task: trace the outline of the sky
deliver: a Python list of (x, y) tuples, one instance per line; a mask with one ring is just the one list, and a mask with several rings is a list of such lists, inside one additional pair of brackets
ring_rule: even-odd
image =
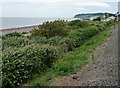
[(84, 13), (90, 13), (101, 12), (105, 12), (116, 13), (118, 10), (118, 1), (120, 0), (25, 0), (27, 1), (23, 0), (0, 0), (0, 17), (52, 17), (50, 18), (55, 17), (72, 17), (77, 14)]

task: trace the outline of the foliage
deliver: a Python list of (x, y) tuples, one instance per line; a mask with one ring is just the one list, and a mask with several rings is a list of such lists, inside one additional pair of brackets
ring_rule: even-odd
[(109, 27), (108, 30), (105, 30), (101, 32), (85, 42), (85, 43), (78, 48), (73, 51), (63, 54), (63, 57), (59, 58), (56, 62), (57, 63), (54, 63), (53, 67), (45, 72), (43, 75), (39, 75), (35, 77), (26, 84), (30, 85), (29, 84), (33, 86), (39, 85), (40, 86), (49, 86), (51, 82), (54, 82), (54, 79), (61, 76), (65, 76), (72, 75), (79, 71), (88, 63), (90, 63), (90, 61), (93, 61), (87, 56), (86, 58), (86, 54), (87, 55), (91, 52), (93, 52), (95, 48), (99, 45), (103, 44), (111, 34), (111, 30)]
[(51, 45), (58, 45), (59, 41), (63, 40), (62, 39), (62, 37), (58, 36), (54, 36), (48, 39), (48, 43)]
[(76, 36), (79, 36), (82, 31), (82, 29), (77, 29), (79, 30), (73, 30), (68, 33), (68, 37), (72, 38)]
[(13, 87), (20, 84), (21, 82), (25, 82), (28, 79), (32, 77), (32, 74), (36, 73), (40, 73), (44, 71), (46, 68), (51, 67), (53, 62), (54, 62), (56, 58), (57, 60), (58, 54), (57, 49), (55, 47), (47, 45), (41, 45), (43, 46), (37, 45), (31, 45), (23, 48), (17, 49), (19, 50), (12, 52), (14, 51), (4, 52), (2, 59), (3, 57), (3, 64), (2, 68), (3, 74), (3, 87), (8, 87), (6, 86)]
[(28, 38), (24, 37), (20, 37), (15, 36), (11, 37), (6, 37), (5, 40), (4, 38), (2, 42), (3, 46), (2, 45), (3, 49), (3, 50), (9, 47), (24, 47), (24, 46), (32, 44), (32, 40), (31, 42)]
[(46, 37), (42, 37), (36, 36), (37, 37), (28, 38), (35, 43), (36, 45), (36, 43), (41, 44), (47, 44), (48, 40)]
[(84, 28), (89, 26), (89, 22), (87, 21), (74, 20), (74, 21), (69, 22), (69, 25), (74, 28), (76, 29), (80, 28)]
[(59, 43), (60, 47), (62, 51), (62, 52), (66, 52), (71, 51), (74, 49), (74, 42), (75, 44), (74, 40), (68, 37), (63, 38), (60, 42), (59, 40)]
[[(85, 64), (87, 59), (85, 55), (86, 55), (87, 51), (83, 52), (86, 49), (80, 48), (80, 50), (71, 55), (71, 52), (66, 58), (62, 55), (67, 55), (67, 51), (69, 53), (68, 51), (74, 52), (75, 48), (82, 46), (83, 43), (86, 46), (90, 45), (94, 43), (93, 41), (89, 43), (85, 44), (85, 40), (86, 41), (97, 34), (99, 34), (114, 25), (114, 21), (103, 22), (97, 21), (92, 21), (94, 22), (88, 21), (81, 21), (79, 20), (68, 22), (58, 20), (59, 21), (48, 22), (44, 23), (44, 24), (39, 26), (32, 31), (31, 33), (32, 35), (27, 37), (22, 35), (18, 33), (8, 34), (4, 36), (2, 41), (3, 47), (3, 52), (2, 56), (3, 62), (2, 69), (3, 67), (3, 87), (9, 86), (14, 87), (19, 84), (23, 82), (23, 83), (27, 81), (28, 79), (32, 78), (32, 75), (38, 74), (43, 72), (51, 67), (60, 75), (64, 75), (66, 74), (75, 72), (74, 68), (78, 68), (77, 69), (81, 67)], [(62, 61), (61, 60), (56, 61), (57, 59), (59, 57), (64, 57)], [(55, 61), (57, 65), (53, 66), (53, 68), (52, 66)], [(98, 41), (96, 43), (100, 41), (96, 39), (94, 40)], [(86, 50), (89, 50), (89, 46), (88, 49)], [(63, 52), (62, 54), (60, 53)]]
[(98, 32), (99, 34), (99, 31), (97, 27), (95, 26), (91, 26), (89, 27), (83, 29), (85, 30), (76, 30), (69, 33), (68, 36), (74, 40), (74, 46), (75, 48), (78, 47), (83, 43), (84, 43), (84, 41), (97, 34)]
[(32, 36), (37, 36), (46, 37), (59, 36), (65, 36), (67, 33), (66, 24), (67, 23), (61, 20), (57, 20), (59, 21), (47, 22), (46, 22), (41, 25), (37, 28), (32, 31)]
[(18, 36), (18, 37), (22, 36), (22, 34), (17, 32), (13, 32), (13, 33), (6, 34), (4, 37), (9, 37)]

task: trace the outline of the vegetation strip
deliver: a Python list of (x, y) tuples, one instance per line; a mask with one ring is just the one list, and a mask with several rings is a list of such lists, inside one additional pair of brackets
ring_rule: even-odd
[[(44, 83), (44, 80), (49, 80), (51, 79), (51, 77), (62, 75), (66, 75), (74, 73), (84, 66), (84, 65), (88, 63), (88, 59), (85, 55), (90, 52), (92, 51), (92, 47), (96, 48), (94, 44), (94, 46), (89, 46), (93, 44), (96, 41), (92, 41), (91, 38), (96, 35), (96, 36), (102, 33), (104, 34), (102, 38), (104, 39), (104, 37), (108, 35), (105, 32), (105, 34), (103, 33), (109, 29), (113, 24), (114, 26), (114, 21), (103, 22), (99, 21), (83, 21), (77, 20), (69, 22), (58, 20), (59, 21), (47, 22), (42, 25), (40, 25), (33, 30), (30, 35), (26, 36), (25, 36), (24, 32), (23, 34), (17, 33), (13, 33), (2, 36), (3, 41), (3, 45), (2, 49), (3, 53), (2, 58), (3, 62), (2, 69), (3, 73), (2, 74), (3, 87), (7, 87), (7, 86), (11, 87), (15, 87), (32, 79), (34, 75), (39, 74), (43, 77), (41, 78), (40, 76), (41, 81), (38, 82), (41, 82), (34, 85), (43, 85), (47, 82), (45, 81)], [(45, 76), (44, 76), (40, 74), (44, 74), (47, 72), (51, 73)], [(98, 43), (98, 45), (100, 41), (96, 39)], [(89, 41), (88, 43), (85, 41)], [(33, 82), (30, 84), (34, 84)]]
[(87, 40), (83, 45), (78, 48), (77, 47), (74, 51), (66, 53), (62, 58), (58, 59), (59, 60), (55, 63), (54, 64), (52, 68), (47, 71), (42, 75), (40, 75), (38, 74), (33, 77), (33, 79), (28, 82), (27, 85), (36, 86), (46, 86), (50, 85), (51, 82), (55, 80), (53, 79), (60, 76), (67, 76), (73, 74), (74, 74), (84, 67), (87, 64), (91, 62), (89, 61), (93, 61), (95, 59), (94, 57), (90, 59), (90, 57), (87, 57), (88, 54), (94, 51), (96, 47), (104, 43), (108, 38), (111, 34), (111, 29), (113, 28), (108, 28), (107, 30), (103, 31), (90, 39), (91, 40)]

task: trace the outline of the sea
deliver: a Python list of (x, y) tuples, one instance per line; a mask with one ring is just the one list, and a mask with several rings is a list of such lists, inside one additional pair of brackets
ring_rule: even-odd
[(50, 21), (59, 20), (57, 19), (62, 20), (69, 20), (73, 18), (40, 18), (32, 17), (34, 18), (28, 17), (2, 17), (4, 18), (0, 18), (0, 30), (12, 28), (16, 28), (20, 27), (31, 26), (42, 24), (43, 22)]

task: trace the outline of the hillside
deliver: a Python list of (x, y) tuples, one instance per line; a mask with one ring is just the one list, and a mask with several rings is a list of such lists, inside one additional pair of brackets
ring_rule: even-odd
[(85, 14), (77, 14), (73, 17), (75, 18), (88, 19), (91, 17), (97, 16), (101, 17), (104, 16), (108, 17), (113, 16), (115, 17), (115, 14), (109, 13), (89, 13)]

